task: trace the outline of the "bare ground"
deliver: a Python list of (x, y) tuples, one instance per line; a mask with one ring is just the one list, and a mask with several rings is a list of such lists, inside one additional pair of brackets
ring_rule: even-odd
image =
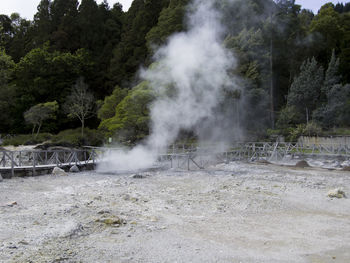
[(350, 199), (330, 199), (327, 195), (328, 190), (340, 187), (350, 195), (350, 173), (315, 169), (300, 169), (267, 165), (256, 165), (241, 163), (232, 163), (228, 165), (219, 165), (208, 170), (191, 172), (171, 170), (142, 173), (143, 179), (131, 178), (130, 174), (98, 174), (94, 172), (71, 174), (67, 177), (44, 176), (31, 178), (17, 178), (0, 182), (0, 262), (187, 262), (345, 262), (350, 262)]

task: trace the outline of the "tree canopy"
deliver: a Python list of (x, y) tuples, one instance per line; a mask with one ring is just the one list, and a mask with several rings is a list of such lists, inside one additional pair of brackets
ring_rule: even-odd
[[(30, 133), (29, 127), (24, 125), (24, 114), (33, 107), (54, 101), (58, 102), (57, 121), (46, 121), (42, 129), (54, 132), (74, 128), (81, 124), (79, 120), (67, 119), (63, 106), (77, 80), (84, 77), (84, 84), (88, 87), (94, 102), (100, 101), (99, 113), (87, 121), (86, 125), (92, 128), (99, 127), (110, 135), (116, 132), (118, 137), (133, 141), (144, 137), (148, 132), (147, 122), (149, 118), (147, 107), (155, 97), (150, 88), (139, 79), (140, 68), (146, 68), (155, 62), (153, 56), (158, 47), (166, 43), (171, 35), (188, 29), (186, 13), (191, 6), (189, 0), (134, 0), (129, 10), (124, 12), (120, 3), (109, 6), (106, 0), (99, 4), (96, 0), (41, 0), (32, 21), (22, 18), (20, 14), (0, 15), (0, 127), (1, 133)], [(239, 96), (241, 107), (239, 111), (246, 117), (245, 128), (254, 132), (277, 126), (291, 127), (312, 121), (326, 128), (338, 126), (348, 126), (347, 117), (349, 104), (350, 62), (350, 3), (324, 4), (316, 14), (304, 9), (293, 0), (238, 0), (234, 1), (217, 1), (216, 6), (222, 14), (220, 18), (223, 25), (222, 36), (224, 46), (234, 54), (236, 67), (230, 69), (243, 89)]]

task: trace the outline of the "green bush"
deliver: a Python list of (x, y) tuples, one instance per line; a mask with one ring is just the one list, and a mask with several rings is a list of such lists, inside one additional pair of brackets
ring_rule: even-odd
[(319, 124), (318, 124), (315, 122), (309, 122), (306, 126), (304, 130), (304, 134), (302, 135), (309, 136), (317, 136), (322, 135), (322, 129)]
[(81, 136), (81, 128), (71, 129), (62, 131), (56, 135), (52, 135), (48, 133), (41, 133), (36, 136), (32, 135), (20, 135), (4, 140), (3, 145), (6, 146), (11, 145), (15, 146), (24, 145), (32, 145), (41, 144), (45, 143), (46, 146), (62, 146), (69, 147), (92, 146), (99, 146), (103, 144), (104, 137), (102, 133), (99, 131), (87, 128), (85, 128), (84, 137)]
[(300, 124), (296, 127), (292, 129), (291, 129), (288, 137), (288, 141), (296, 142), (300, 136), (304, 135), (304, 133), (306, 126), (305, 124)]
[(92, 129), (86, 128), (84, 130), (84, 135), (82, 138), (81, 134), (81, 130), (82, 129), (79, 128), (75, 129), (71, 129), (62, 131), (58, 134), (52, 137), (52, 144), (56, 145), (67, 146), (99, 146), (103, 144), (103, 140), (104, 138), (101, 132)]
[(333, 136), (337, 135), (342, 136), (350, 136), (350, 128), (343, 127), (345, 128), (334, 128), (324, 132), (324, 135), (329, 136)]
[(47, 133), (41, 133), (36, 136), (31, 134), (27, 135), (18, 135), (11, 138), (5, 139), (3, 143), (4, 146), (13, 145), (13, 146), (26, 145), (33, 145), (43, 143), (43, 142), (51, 140), (53, 136), (51, 134)]
[(303, 117), (297, 110), (294, 106), (287, 106), (281, 110), (279, 114), (278, 119), (276, 124), (277, 128), (282, 129), (286, 129), (297, 124), (299, 124), (303, 122)]

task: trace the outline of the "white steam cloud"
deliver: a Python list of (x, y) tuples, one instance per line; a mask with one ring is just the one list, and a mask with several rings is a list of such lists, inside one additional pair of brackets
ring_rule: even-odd
[(131, 150), (108, 156), (108, 165), (104, 164), (104, 170), (119, 170), (142, 169), (152, 166), (156, 159), (158, 154), (165, 152), (168, 146), (176, 140), (181, 130), (194, 130), (200, 138), (207, 139), (212, 136), (216, 141), (218, 137), (236, 132), (235, 125), (230, 125), (235, 121), (231, 114), (218, 114), (218, 109), (227, 98), (227, 90), (237, 89), (234, 79), (230, 76), (229, 72), (235, 65), (235, 60), (231, 53), (223, 47), (223, 37), (224, 29), (220, 22), (220, 13), (214, 6), (214, 0), (194, 0), (188, 13), (188, 31), (172, 35), (165, 46), (161, 47), (155, 54), (155, 64), (149, 69), (142, 71), (141, 77), (148, 81), (159, 97), (151, 107), (151, 134), (145, 142)]

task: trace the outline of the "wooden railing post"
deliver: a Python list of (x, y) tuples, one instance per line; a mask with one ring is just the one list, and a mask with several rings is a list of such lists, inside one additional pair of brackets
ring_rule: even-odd
[(12, 151), (10, 155), (11, 157), (11, 174), (13, 178), (15, 174), (14, 171), (14, 154)]
[(3, 167), (7, 166), (6, 165), (6, 158), (5, 151), (2, 151), (3, 157), (2, 156)]
[(32, 153), (33, 157), (33, 176), (37, 175), (36, 174), (36, 152), (33, 151)]

